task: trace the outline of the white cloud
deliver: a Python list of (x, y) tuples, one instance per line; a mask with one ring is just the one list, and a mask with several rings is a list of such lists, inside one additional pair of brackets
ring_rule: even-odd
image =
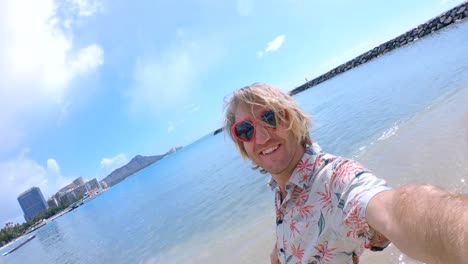
[(272, 41), (268, 43), (268, 47), (266, 48), (265, 52), (270, 52), (278, 50), (281, 47), (285, 40), (285, 35), (281, 35), (277, 37)]
[(103, 6), (101, 2), (100, 1), (80, 0), (68, 0), (73, 6), (74, 8), (80, 16), (90, 16), (101, 10)]
[[(34, 130), (29, 127), (30, 121), (40, 119), (44, 109), (56, 109), (54, 113), (59, 120), (60, 109), (70, 88), (69, 84), (80, 76), (95, 71), (103, 62), (103, 50), (98, 44), (91, 44), (82, 48), (74, 47), (72, 34), (61, 29), (63, 23), (73, 24), (73, 15), (62, 20), (58, 15), (59, 7), (53, 0), (28, 1), (24, 0), (7, 0), (0, 2), (0, 58), (0, 119), (0, 145), (4, 146), (1, 151), (12, 151), (20, 145), (29, 130)], [(71, 1), (76, 4), (68, 11), (77, 15), (91, 14), (97, 11), (96, 5), (88, 1)], [(63, 8), (71, 6), (63, 5)]]
[(23, 213), (17, 201), (18, 195), (30, 188), (34, 186), (39, 187), (43, 194), (46, 200), (59, 189), (72, 181), (74, 177), (64, 177), (60, 172), (60, 168), (56, 160), (52, 158), (47, 160), (45, 167), (34, 160), (27, 157), (28, 151), (24, 150), (21, 154), (12, 159), (4, 161), (0, 161), (0, 175), (2, 175), (2, 184), (0, 184), (0, 198), (2, 210), (0, 212), (0, 225), (9, 220), (19, 221), (18, 220), (25, 221), (22, 217)]
[(268, 43), (267, 48), (263, 51), (261, 51), (257, 52), (257, 56), (258, 58), (262, 58), (265, 54), (265, 53), (277, 51), (283, 44), (285, 40), (285, 35), (279, 35), (273, 40)]
[(47, 170), (58, 174), (60, 173), (60, 168), (56, 160), (54, 159), (48, 159), (47, 162)]
[(121, 167), (125, 165), (129, 162), (129, 160), (126, 154), (122, 153), (110, 158), (103, 158), (101, 161), (101, 169), (98, 178), (102, 178), (106, 176), (116, 169)]
[(70, 70), (73, 75), (75, 75), (87, 73), (93, 70), (98, 66), (103, 65), (103, 50), (98, 45), (94, 44), (80, 50), (79, 50), (75, 60), (70, 62)]

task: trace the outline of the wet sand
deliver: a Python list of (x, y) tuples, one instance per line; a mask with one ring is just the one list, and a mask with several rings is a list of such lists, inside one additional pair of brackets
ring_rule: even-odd
[[(410, 183), (426, 183), (440, 186), (454, 192), (468, 193), (468, 152), (466, 119), (468, 98), (467, 89), (463, 89), (439, 101), (422, 113), (417, 114), (399, 129), (396, 134), (383, 142), (369, 148), (359, 160), (380, 177), (384, 178), (393, 187)], [(362, 263), (423, 263), (409, 259), (393, 246), (381, 253), (366, 252), (362, 258)]]

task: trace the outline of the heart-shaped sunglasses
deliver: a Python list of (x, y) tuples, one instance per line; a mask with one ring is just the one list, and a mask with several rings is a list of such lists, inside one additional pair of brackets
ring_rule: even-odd
[(238, 140), (242, 142), (250, 142), (254, 139), (256, 131), (256, 124), (260, 123), (268, 128), (275, 129), (277, 126), (277, 120), (275, 111), (268, 109), (263, 109), (256, 120), (253, 120), (249, 118), (236, 122), (231, 128), (231, 132), (234, 137)]

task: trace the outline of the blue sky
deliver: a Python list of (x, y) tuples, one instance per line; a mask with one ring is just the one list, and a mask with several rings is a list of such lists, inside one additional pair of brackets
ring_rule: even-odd
[(288, 91), (310, 79), (406, 31), (462, 2), (454, 0), (374, 1), (367, 0), (347, 1), (304, 1), (300, 0), (266, 1), (241, 0), (233, 1), (220, 1), (210, 0), (190, 1), (54, 0), (2, 0), (0, 4), (0, 160), (0, 173), (2, 180), (0, 187), (0, 224), (10, 220), (22, 221), (22, 213), (16, 199), (21, 192), (33, 186), (39, 186), (47, 198), (76, 177), (101, 179), (113, 170), (125, 164), (136, 154), (148, 155), (163, 154), (172, 147), (187, 145), (221, 126), (223, 98), (237, 88), (256, 82), (268, 82)]

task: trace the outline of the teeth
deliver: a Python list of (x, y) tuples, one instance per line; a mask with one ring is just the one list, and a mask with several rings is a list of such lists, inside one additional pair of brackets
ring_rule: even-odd
[(266, 155), (271, 153), (277, 149), (278, 149), (279, 145), (272, 147), (267, 149), (263, 151), (262, 150), (262, 154)]

